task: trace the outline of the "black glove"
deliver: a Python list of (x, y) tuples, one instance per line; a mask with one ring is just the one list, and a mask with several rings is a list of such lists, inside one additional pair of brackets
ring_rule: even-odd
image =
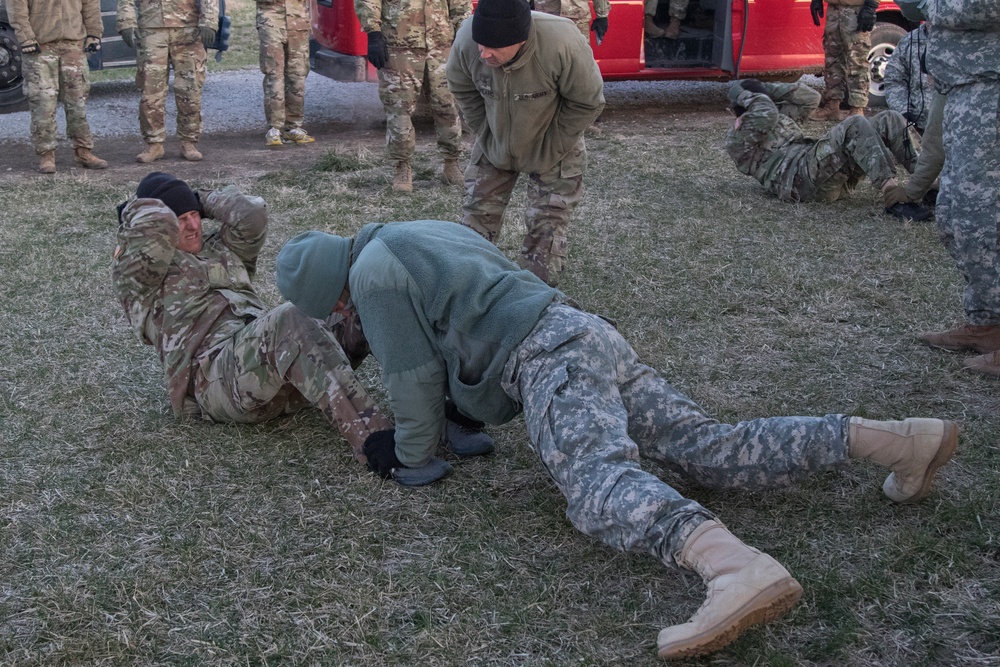
[(609, 26), (608, 17), (596, 17), (593, 21), (590, 28), (595, 34), (597, 43), (600, 44), (603, 40)]
[(135, 28), (127, 28), (120, 31), (119, 34), (122, 39), (123, 43), (129, 48), (135, 48), (136, 38), (136, 32)]
[(874, 27), (876, 20), (876, 11), (879, 5), (879, 0), (865, 0), (858, 14), (857, 25), (858, 32), (870, 32)]
[(37, 54), (40, 50), (38, 42), (30, 42), (21, 46), (21, 52), (26, 55)]
[(373, 31), (368, 33), (368, 49), (367, 58), (372, 65), (377, 69), (383, 68), (387, 63), (389, 57), (387, 44), (381, 31)]
[(763, 83), (756, 79), (748, 79), (742, 80), (741, 85), (744, 90), (755, 93), (762, 94), (767, 94), (767, 90)]
[(101, 47), (101, 42), (100, 38), (92, 35), (87, 35), (85, 38), (83, 43), (84, 51), (88, 53), (97, 53)]
[(813, 21), (816, 26), (821, 26), (821, 20), (824, 16), (824, 11), (823, 0), (811, 0), (810, 9)]
[(117, 215), (119, 226), (124, 225), (123, 212), (126, 207), (130, 202), (130, 200), (125, 200), (116, 206)]
[(202, 27), (200, 30), (202, 44), (206, 49), (213, 48), (215, 45), (217, 32), (215, 29), (207, 27)]
[(395, 452), (394, 429), (389, 429), (375, 432), (369, 435), (363, 446), (363, 452), (367, 459), (367, 466), (370, 471), (375, 473), (384, 479), (393, 479), (393, 469), (402, 467), (401, 463), (396, 456)]

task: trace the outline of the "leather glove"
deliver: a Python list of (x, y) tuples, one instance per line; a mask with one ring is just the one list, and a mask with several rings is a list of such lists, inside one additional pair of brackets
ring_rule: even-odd
[(858, 32), (870, 32), (874, 27), (876, 20), (876, 10), (879, 5), (879, 0), (865, 0), (858, 14), (857, 25)]
[(381, 31), (373, 31), (368, 33), (368, 47), (367, 58), (372, 65), (377, 69), (383, 68), (387, 63), (389, 57), (387, 44)]
[(810, 9), (813, 21), (816, 26), (821, 26), (821, 20), (824, 16), (824, 11), (823, 0), (811, 0)]
[(136, 28), (127, 28), (120, 31), (119, 34), (121, 37), (124, 44), (129, 48), (135, 48), (136, 40)]
[(200, 28), (201, 38), (201, 42), (206, 49), (215, 47), (217, 31), (215, 29), (207, 27)]
[(402, 466), (395, 453), (395, 442), (394, 437), (395, 429), (389, 429), (374, 432), (368, 436), (363, 446), (363, 452), (367, 459), (367, 466), (370, 471), (375, 473), (384, 479), (393, 479), (393, 470)]
[(595, 34), (597, 45), (601, 44), (608, 29), (609, 24), (608, 17), (596, 17), (593, 21), (590, 28)]
[(21, 46), (21, 50), (22, 54), (29, 55), (36, 54), (40, 52), (40, 48), (38, 42), (29, 42)]
[(746, 79), (741, 81), (742, 88), (747, 91), (760, 94), (767, 94), (767, 90), (763, 83), (756, 79)]
[(83, 42), (84, 51), (88, 53), (96, 53), (100, 51), (101, 47), (101, 42), (100, 38), (92, 35), (87, 35)]
[(885, 207), (888, 208), (898, 203), (904, 203), (912, 201), (902, 185), (897, 185), (887, 190), (883, 195), (883, 202)]

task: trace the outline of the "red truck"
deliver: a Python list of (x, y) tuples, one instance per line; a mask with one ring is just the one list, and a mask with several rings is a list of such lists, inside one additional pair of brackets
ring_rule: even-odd
[[(771, 80), (797, 80), (802, 74), (820, 74), (823, 66), (822, 28), (814, 25), (810, 11), (810, 0), (691, 0), (679, 40), (643, 39), (644, 3), (640, 0), (612, 0), (608, 32), (599, 46), (591, 32), (591, 46), (605, 80), (726, 80), (749, 77)], [(378, 77), (366, 61), (367, 39), (354, 12), (352, 0), (313, 0), (312, 63), (314, 71), (340, 81), (373, 81)], [(901, 36), (917, 26), (905, 19), (892, 1), (883, 0), (878, 10), (870, 54), (871, 82), (870, 106), (884, 105), (882, 86), (884, 66)], [(660, 0), (656, 22), (667, 25), (668, 0)]]

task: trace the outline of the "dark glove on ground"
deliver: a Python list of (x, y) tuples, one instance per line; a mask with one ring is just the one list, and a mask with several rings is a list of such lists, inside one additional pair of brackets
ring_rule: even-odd
[(30, 42), (21, 46), (21, 52), (26, 55), (37, 54), (40, 50), (38, 42)]
[(879, 5), (879, 0), (865, 0), (858, 14), (857, 25), (858, 32), (870, 32), (874, 27), (876, 20), (876, 11)]
[(813, 21), (816, 26), (821, 26), (821, 20), (824, 16), (824, 11), (823, 0), (811, 0), (810, 9)]
[(743, 89), (754, 93), (767, 94), (767, 90), (763, 83), (756, 79), (746, 79), (741, 82)]
[(96, 53), (100, 50), (101, 46), (101, 42), (100, 38), (92, 35), (87, 35), (84, 40), (84, 50), (89, 53)]
[(206, 49), (211, 48), (215, 45), (217, 32), (215, 29), (204, 27), (200, 29), (201, 37), (201, 42)]
[(395, 453), (394, 428), (375, 432), (368, 436), (363, 446), (363, 452), (367, 459), (367, 466), (369, 470), (377, 474), (384, 479), (393, 479), (392, 470), (402, 466)]
[(609, 25), (607, 17), (596, 17), (591, 24), (591, 29), (595, 34), (598, 45), (602, 42), (607, 31)]
[(377, 69), (381, 69), (387, 64), (388, 58), (388, 48), (383, 35), (381, 31), (368, 32), (368, 49), (367, 58), (372, 65)]
[(135, 48), (136, 36), (136, 32), (134, 28), (127, 28), (120, 31), (119, 34), (121, 37), (123, 42), (127, 47), (131, 48)]

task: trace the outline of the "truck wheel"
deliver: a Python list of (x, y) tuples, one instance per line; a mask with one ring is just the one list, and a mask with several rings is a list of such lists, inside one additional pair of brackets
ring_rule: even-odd
[(9, 25), (0, 23), (0, 111), (11, 111), (10, 107), (21, 105), (25, 100), (23, 89), (23, 79), (21, 69), (21, 51), (13, 30)]
[(869, 107), (885, 107), (884, 77), (886, 64), (894, 51), (898, 42), (907, 32), (903, 27), (890, 23), (881, 22), (876, 24), (871, 36), (871, 48), (868, 55), (870, 81), (869, 86)]

